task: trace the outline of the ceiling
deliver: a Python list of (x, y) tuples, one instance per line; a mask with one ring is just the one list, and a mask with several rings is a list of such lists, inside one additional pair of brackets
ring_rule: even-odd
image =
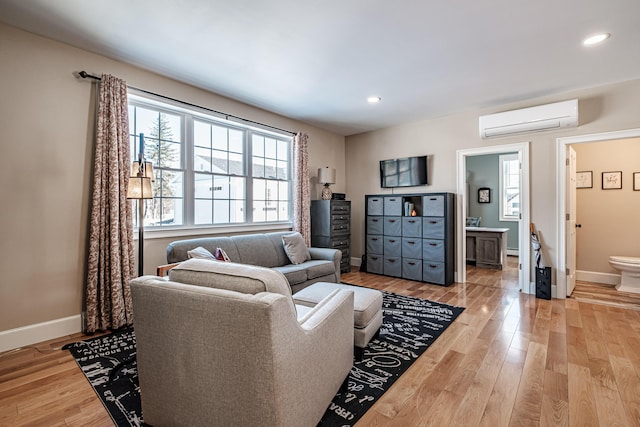
[[(75, 0), (0, 0), (0, 21), (60, 41), (162, 74), (207, 90), (344, 135), (349, 135), (399, 124), (481, 108), (498, 106), (576, 89), (640, 78), (640, 0), (482, 0), (409, 0), (393, 2), (386, 0), (113, 0), (105, 1)], [(611, 32), (611, 38), (598, 46), (584, 47), (581, 39), (598, 32)], [(381, 96), (380, 104), (367, 104), (367, 96)], [(110, 70), (86, 70), (98, 74)]]

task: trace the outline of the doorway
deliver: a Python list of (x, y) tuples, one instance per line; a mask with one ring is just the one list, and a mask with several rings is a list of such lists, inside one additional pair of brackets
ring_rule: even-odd
[(571, 294), (572, 289), (571, 282), (573, 273), (570, 267), (576, 255), (576, 246), (573, 239), (567, 233), (573, 231), (576, 215), (571, 203), (572, 185), (575, 185), (575, 179), (572, 184), (570, 175), (571, 167), (570, 167), (571, 145), (592, 142), (599, 142), (640, 137), (640, 128), (635, 129), (577, 136), (557, 139), (557, 169), (556, 173), (557, 195), (557, 245), (558, 249), (556, 262), (557, 268), (556, 280), (557, 290), (557, 298), (565, 298)]
[(456, 209), (456, 220), (458, 233), (456, 239), (456, 281), (462, 283), (466, 282), (466, 208), (470, 195), (467, 188), (466, 165), (468, 157), (490, 154), (517, 153), (521, 166), (521, 184), (520, 205), (521, 218), (518, 224), (518, 248), (519, 266), (518, 281), (520, 290), (526, 293), (535, 292), (530, 282), (530, 264), (529, 225), (530, 221), (529, 184), (529, 142), (510, 144), (462, 150), (457, 150), (457, 191), (458, 197)]

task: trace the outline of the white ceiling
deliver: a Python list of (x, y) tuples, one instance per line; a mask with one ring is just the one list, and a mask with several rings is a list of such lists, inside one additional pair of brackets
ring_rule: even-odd
[[(116, 59), (127, 62), (228, 97), (342, 134), (348, 135), (412, 121), (520, 101), (581, 88), (640, 78), (640, 0), (419, 0), (392, 1), (384, 0), (141, 0), (0, 0), (0, 21)], [(604, 30), (613, 36), (603, 44), (588, 48), (581, 45), (582, 38)], [(365, 101), (370, 94), (382, 97), (382, 102), (372, 106)], [(97, 74), (110, 70), (86, 70)]]

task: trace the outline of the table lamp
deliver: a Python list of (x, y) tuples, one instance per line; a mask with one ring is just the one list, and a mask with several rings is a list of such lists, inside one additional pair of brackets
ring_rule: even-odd
[(318, 169), (318, 181), (324, 185), (321, 196), (322, 200), (330, 200), (332, 197), (332, 192), (330, 188), (330, 185), (335, 183), (336, 175), (336, 170), (331, 168), (327, 167), (321, 168)]

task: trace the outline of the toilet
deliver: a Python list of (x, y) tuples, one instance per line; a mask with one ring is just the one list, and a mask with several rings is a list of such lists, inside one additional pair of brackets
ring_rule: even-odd
[(609, 264), (615, 269), (621, 271), (621, 282), (616, 287), (617, 290), (627, 292), (640, 293), (640, 257), (614, 256), (609, 256)]

